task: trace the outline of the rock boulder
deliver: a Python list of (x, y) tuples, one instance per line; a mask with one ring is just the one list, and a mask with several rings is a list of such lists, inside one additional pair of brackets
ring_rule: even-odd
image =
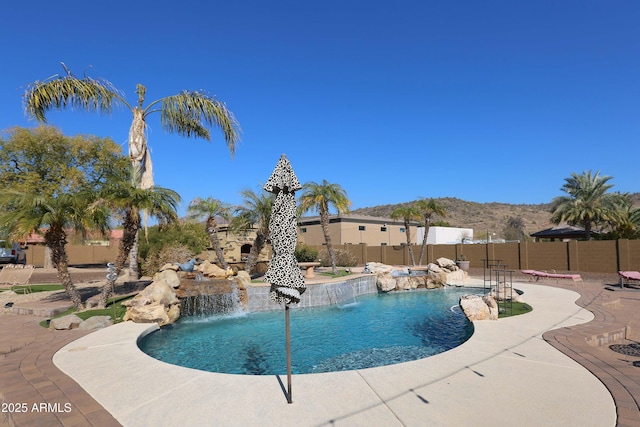
[(88, 330), (99, 329), (104, 328), (113, 324), (111, 316), (94, 316), (87, 319), (78, 325), (78, 329), (83, 330)]
[(498, 309), (497, 304), (494, 298), (490, 296), (469, 295), (465, 295), (460, 298), (460, 306), (467, 317), (470, 321), (483, 320), (498, 320)]
[(50, 329), (61, 330), (65, 330), (74, 329), (78, 328), (83, 321), (81, 318), (74, 314), (63, 316), (63, 317), (51, 319), (49, 326)]
[(397, 290), (410, 290), (418, 288), (426, 288), (430, 289), (452, 284), (463, 284), (468, 278), (468, 273), (460, 269), (456, 266), (455, 262), (446, 258), (439, 258), (436, 263), (429, 263), (426, 268), (422, 267), (396, 267), (374, 262), (367, 263), (363, 271), (367, 273), (372, 273), (377, 275), (377, 287), (382, 292), (387, 292)]
[(130, 320), (137, 323), (150, 323), (155, 322), (162, 326), (175, 322), (180, 317), (180, 302), (173, 288), (164, 280), (158, 280), (153, 282), (132, 299), (123, 303), (128, 308), (123, 319), (125, 321)]

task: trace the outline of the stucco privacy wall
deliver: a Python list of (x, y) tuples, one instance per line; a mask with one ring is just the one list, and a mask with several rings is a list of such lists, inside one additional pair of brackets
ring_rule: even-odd
[[(441, 257), (456, 259), (462, 255), (471, 263), (471, 267), (483, 268), (484, 260), (500, 260), (500, 264), (514, 270), (527, 269), (613, 273), (622, 270), (640, 270), (640, 240), (620, 239), (622, 240), (597, 241), (497, 243), (482, 244), (426, 245), (422, 264), (430, 263)], [(366, 262), (380, 262), (392, 265), (411, 265), (407, 246), (335, 245), (336, 248), (347, 250), (356, 256), (361, 266)], [(421, 245), (412, 245), (415, 260), (418, 264)], [(323, 248), (317, 245), (316, 249)]]
[[(462, 254), (471, 263), (471, 267), (482, 268), (484, 259), (501, 260), (501, 264), (515, 270), (526, 269), (615, 273), (620, 270), (640, 270), (640, 240), (619, 239), (621, 240), (597, 241), (543, 242), (436, 245), (427, 245), (422, 264), (432, 262), (441, 257), (456, 259)], [(406, 245), (369, 246), (364, 244), (335, 245), (336, 248), (347, 250), (357, 258), (360, 266), (368, 262), (379, 262), (391, 265), (410, 265), (411, 262)], [(118, 248), (114, 246), (95, 246), (67, 245), (70, 265), (87, 264), (104, 264), (115, 260)], [(27, 263), (39, 266), (44, 265), (44, 246), (30, 246), (27, 251)], [(419, 261), (421, 245), (412, 245), (415, 261)], [(320, 245), (315, 249), (323, 249)]]

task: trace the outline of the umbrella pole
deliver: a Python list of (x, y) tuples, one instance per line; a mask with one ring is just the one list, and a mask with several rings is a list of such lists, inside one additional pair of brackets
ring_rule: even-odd
[(286, 334), (286, 348), (287, 370), (287, 376), (288, 390), (287, 397), (288, 403), (292, 403), (292, 392), (291, 379), (292, 375), (291, 370), (291, 356), (290, 333), (290, 319), (289, 306), (287, 303), (285, 306), (285, 312)]

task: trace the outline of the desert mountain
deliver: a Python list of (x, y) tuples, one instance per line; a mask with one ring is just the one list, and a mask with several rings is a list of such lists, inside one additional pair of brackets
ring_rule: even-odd
[[(447, 216), (443, 218), (436, 216), (432, 217), (434, 222), (443, 221), (454, 227), (473, 228), (475, 238), (485, 238), (487, 233), (495, 233), (495, 238), (503, 238), (503, 231), (507, 222), (510, 217), (521, 218), (524, 224), (526, 235), (554, 226), (550, 221), (551, 214), (550, 210), (551, 204), (513, 204), (493, 202), (485, 203), (471, 202), (452, 197), (433, 198), (447, 210)], [(367, 215), (379, 217), (389, 217), (391, 212), (398, 207), (412, 202), (402, 204), (386, 205), (356, 209), (350, 212), (359, 215)], [(640, 206), (640, 193), (635, 193), (631, 195), (635, 207)]]

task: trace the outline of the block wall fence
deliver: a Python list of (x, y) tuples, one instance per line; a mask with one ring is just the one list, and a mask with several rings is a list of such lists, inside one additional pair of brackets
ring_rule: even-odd
[[(485, 259), (500, 260), (502, 265), (514, 270), (529, 269), (583, 272), (615, 273), (621, 270), (631, 270), (640, 271), (640, 240), (623, 240), (593, 241), (543, 242), (437, 245), (426, 245), (422, 260), (423, 266), (442, 257), (456, 260), (461, 254), (469, 261), (471, 268), (482, 268)], [(365, 244), (356, 245), (335, 245), (334, 247), (351, 252), (358, 260), (358, 265), (363, 265), (367, 262), (378, 262), (390, 265), (412, 265), (407, 246), (369, 246)], [(67, 245), (67, 249), (70, 265), (95, 264), (104, 264), (115, 261), (118, 249), (116, 246), (95, 246)], [(44, 266), (45, 250), (44, 246), (30, 246), (27, 250), (27, 263), (39, 266)], [(416, 265), (419, 261), (421, 245), (412, 245)], [(315, 246), (319, 251), (322, 246)]]
[[(500, 260), (500, 264), (514, 270), (528, 269), (545, 270), (604, 273), (616, 273), (622, 270), (631, 270), (640, 271), (640, 240), (623, 240), (593, 241), (539, 242), (438, 245), (426, 245), (421, 264), (423, 265), (433, 262), (441, 257), (456, 260), (463, 254), (471, 268), (482, 268), (485, 260)], [(360, 243), (359, 245), (335, 245), (336, 248), (347, 250), (357, 257), (360, 266), (368, 262), (378, 262), (390, 265), (412, 265), (407, 246), (369, 246)], [(412, 245), (415, 263), (419, 263), (421, 245)], [(323, 247), (315, 246), (314, 248), (319, 250)]]

